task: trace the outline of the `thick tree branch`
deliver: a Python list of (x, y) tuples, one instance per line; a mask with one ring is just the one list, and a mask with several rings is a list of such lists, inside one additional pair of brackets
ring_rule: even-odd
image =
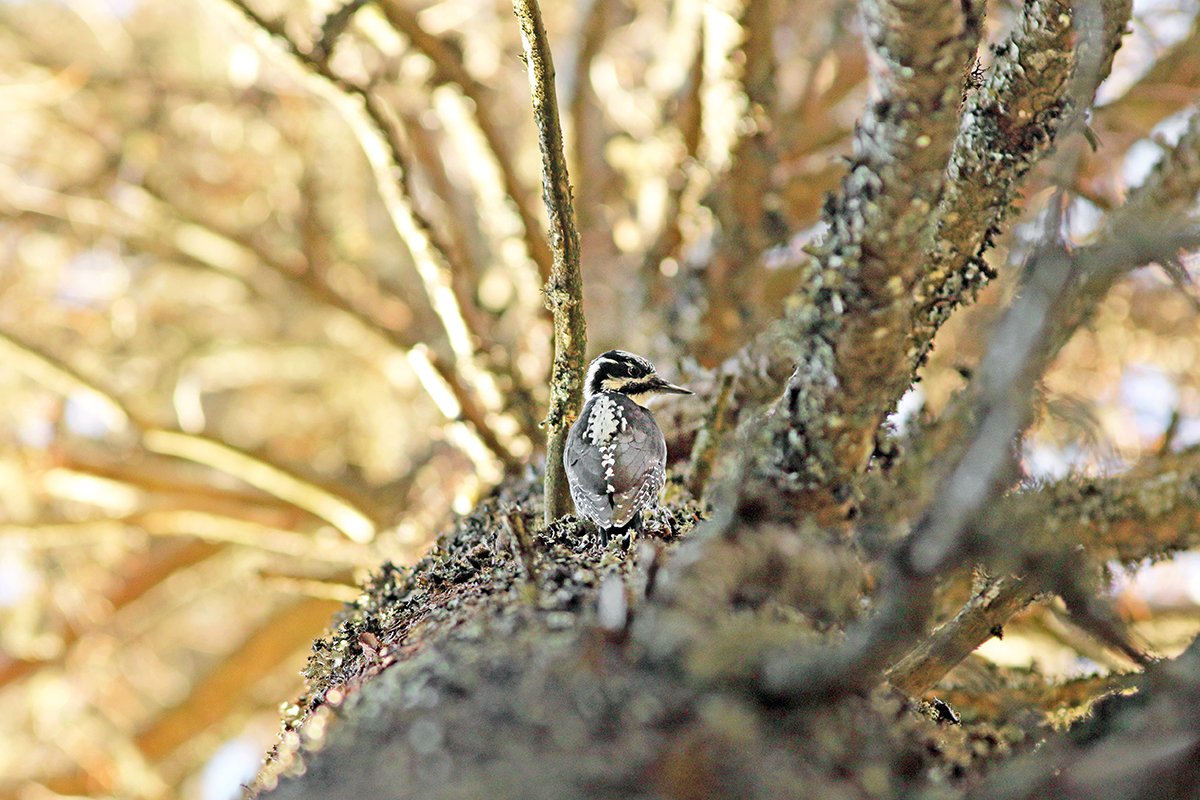
[(835, 500), (844, 498), (853, 476), (865, 465), (877, 426), (891, 406), (878, 401), (880, 386), (906, 381), (905, 354), (912, 290), (921, 276), (919, 253), (932, 248), (932, 213), (943, 197), (946, 166), (957, 129), (963, 82), (979, 39), (979, 20), (975, 10), (954, 1), (911, 5), (872, 2), (863, 5), (863, 17), (871, 45), (882, 64), (875, 79), (882, 98), (867, 111), (855, 132), (853, 166), (827, 208), (828, 236), (815, 251), (799, 292), (778, 333), (792, 344), (785, 348), (794, 370), (771, 424), (773, 462), (762, 465), (779, 485), (798, 495), (833, 490)]
[[(770, 697), (791, 702), (810, 696), (869, 687), (913, 639), (921, 635), (932, 604), (937, 577), (994, 544), (979, 529), (1004, 491), (1010, 486), (1017, 473), (1012, 443), (1032, 417), (1033, 390), (1048, 364), (1051, 318), (1070, 290), (1079, 265), (1057, 242), (1058, 215), (1051, 214), (1046, 224), (1048, 242), (1035, 252), (1026, 268), (1026, 280), (997, 329), (974, 382), (973, 411), (958, 447), (939, 456), (951, 464), (940, 480), (932, 501), (891, 556), (875, 613), (849, 631), (846, 643), (832, 652), (814, 654), (810, 648), (795, 648), (767, 656), (763, 664), (761, 689)], [(1010, 548), (1024, 556), (1031, 544), (1007, 542)]]
[(996, 63), (982, 86), (969, 94), (949, 167), (951, 182), (937, 212), (939, 232), (928, 268), (916, 290), (912, 340), (919, 363), (925, 358), (937, 330), (959, 304), (970, 301), (993, 273), (981, 258), (1011, 212), (1028, 172), (1068, 132), (1061, 129), (1068, 110), (1089, 104), (1100, 81), (1107, 76), (1131, 12), (1131, 3), (1119, 0), (1082, 6), (1089, 13), (1104, 12), (1102, 42), (1092, 47), (1090, 64), (1073, 49), (1077, 20), (1076, 3), (1059, 0), (1041, 0), (1023, 5), (1012, 34), (995, 51)]
[(546, 32), (537, 0), (515, 0), (514, 9), (520, 25), (543, 166), (543, 197), (550, 218), (550, 236), (554, 254), (554, 269), (545, 289), (547, 304), (553, 314), (555, 335), (555, 354), (550, 387), (550, 404), (545, 424), (547, 432), (545, 492), (545, 522), (549, 524), (567, 512), (570, 505), (562, 459), (567, 431), (580, 409), (586, 346), (586, 324), (583, 312), (579, 237), (575, 226), (571, 189), (564, 156), (554, 83), (554, 69)]
[[(780, 457), (766, 469), (801, 498), (821, 486), (833, 489), (833, 500), (852, 498), (856, 475), (870, 454), (877, 427), (909, 385), (935, 331), (956, 304), (970, 297), (986, 278), (975, 261), (987, 246), (1016, 194), (1020, 177), (1047, 151), (1065, 109), (1086, 104), (1108, 68), (1128, 17), (1128, 4), (1118, 1), (1086, 6), (1093, 21), (1103, 9), (1098, 45), (1087, 45), (1086, 71), (1071, 54), (1072, 20), (1069, 3), (1028, 3), (1012, 38), (1000, 48), (995, 71), (984, 88), (970, 93), (960, 130), (956, 117), (957, 99), (942, 95), (940, 107), (916, 104), (903, 93), (921, 89), (920, 77), (933, 74), (935, 65), (890, 72), (915, 79), (881, 84), (881, 108), (900, 121), (881, 125), (873, 112), (858, 126), (855, 165), (826, 213), (832, 229), (805, 270), (804, 284), (785, 320), (743, 357), (743, 385), (750, 401), (776, 384), (779, 368), (788, 363), (794, 370), (779, 409), (788, 411), (789, 426), (776, 425), (774, 445)], [(933, 52), (929, 38), (948, 44), (951, 38), (935, 36), (936, 19), (917, 34), (896, 34), (900, 40), (924, 41), (926, 54)], [(910, 189), (905, 168), (924, 163), (930, 183)], [(945, 70), (941, 84), (924, 92), (959, 84), (957, 70)], [(915, 108), (925, 113), (907, 125), (898, 109)], [(946, 176), (935, 167), (938, 152), (950, 163)], [(965, 70), (970, 48), (960, 49), (957, 67)], [(1051, 91), (1041, 89), (1044, 70)], [(887, 264), (898, 264), (895, 274), (887, 273)], [(955, 141), (952, 158), (944, 143)]]

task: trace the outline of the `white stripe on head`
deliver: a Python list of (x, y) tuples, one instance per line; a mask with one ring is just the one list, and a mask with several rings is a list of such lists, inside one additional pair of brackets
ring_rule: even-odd
[[(612, 385), (605, 386), (606, 379), (598, 379), (598, 374), (604, 371), (611, 371), (627, 365), (641, 368), (638, 372), (643, 373), (637, 377), (644, 377), (655, 373), (653, 365), (642, 357), (620, 350), (610, 350), (595, 358), (589, 366), (584, 383), (584, 397), (585, 401), (598, 391), (616, 388)], [(620, 375), (610, 376), (607, 381), (616, 380), (619, 385), (630, 377), (623, 368)]]

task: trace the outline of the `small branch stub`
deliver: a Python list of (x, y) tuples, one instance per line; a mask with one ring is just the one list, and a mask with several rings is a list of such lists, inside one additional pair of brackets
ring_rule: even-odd
[(520, 24), (525, 60), (530, 82), (534, 117), (538, 128), (543, 167), (543, 199), (548, 210), (550, 239), (554, 256), (552, 273), (545, 289), (547, 306), (553, 315), (555, 355), (551, 379), (549, 407), (545, 423), (546, 431), (545, 522), (549, 524), (570, 510), (569, 494), (562, 460), (566, 434), (581, 405), (581, 384), (585, 365), (586, 325), (583, 313), (579, 237), (575, 226), (571, 188), (564, 155), (554, 82), (554, 68), (540, 9), (536, 0), (514, 0), (514, 11)]

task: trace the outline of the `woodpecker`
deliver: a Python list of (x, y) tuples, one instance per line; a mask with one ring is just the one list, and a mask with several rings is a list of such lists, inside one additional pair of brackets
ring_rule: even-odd
[(644, 358), (619, 350), (609, 350), (591, 361), (585, 380), (583, 410), (569, 431), (564, 450), (564, 464), (572, 498), (579, 515), (597, 523), (604, 545), (612, 531), (626, 528), (645, 507), (656, 503), (664, 482), (667, 451), (664, 436), (651, 413), (642, 405), (650, 396), (661, 393), (692, 394), (688, 389), (668, 383), (656, 374), (654, 366)]

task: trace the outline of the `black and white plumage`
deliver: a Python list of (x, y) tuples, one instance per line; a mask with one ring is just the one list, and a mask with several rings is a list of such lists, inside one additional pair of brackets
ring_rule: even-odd
[(665, 479), (666, 449), (665, 439), (652, 414), (640, 404), (655, 393), (691, 394), (689, 390), (663, 381), (647, 359), (619, 350), (610, 350), (592, 361), (585, 380), (585, 405), (569, 431), (564, 452), (564, 464), (572, 497), (579, 515), (596, 523), (605, 542), (611, 530), (626, 528), (642, 509), (656, 502)]

